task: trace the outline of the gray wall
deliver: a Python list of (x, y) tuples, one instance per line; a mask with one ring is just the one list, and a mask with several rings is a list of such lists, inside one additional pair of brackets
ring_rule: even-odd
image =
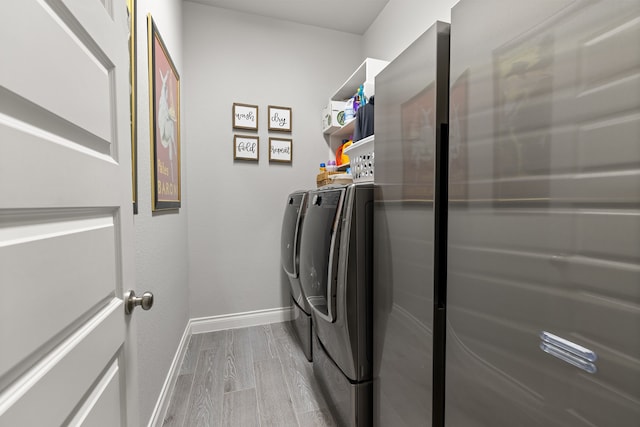
[[(321, 132), (321, 111), (331, 95), (362, 62), (360, 36), (235, 12), (185, 1), (183, 10), (184, 45), (185, 137), (188, 141), (187, 162), (190, 179), (188, 183), (189, 203), (189, 241), (190, 317), (195, 318), (289, 306), (288, 291), (282, 281), (280, 265), (280, 227), (286, 197), (292, 190), (314, 188), (319, 163), (328, 160), (329, 148)], [(252, 132), (232, 130), (231, 115), (233, 102), (259, 105), (259, 162), (233, 161), (233, 134), (252, 134)], [(267, 131), (267, 105), (292, 107), (292, 134), (279, 134)], [(270, 135), (293, 139), (293, 164), (269, 164), (268, 139)]]
[(450, 22), (450, 9), (460, 0), (389, 0), (389, 2), (363, 36), (363, 56), (391, 61), (413, 42), (437, 20)]
[[(138, 34), (137, 50), (138, 84), (138, 176), (139, 214), (135, 216), (136, 272), (136, 290), (139, 294), (146, 290), (152, 291), (156, 299), (153, 309), (145, 313), (138, 308), (132, 317), (137, 329), (139, 394), (139, 407), (141, 424), (146, 425), (151, 415), (166, 376), (189, 318), (188, 307), (187, 209), (188, 202), (186, 180), (187, 169), (184, 154), (188, 146), (182, 131), (182, 208), (178, 211), (152, 215), (151, 208), (149, 105), (147, 42), (147, 13), (151, 13), (164, 41), (181, 76), (183, 68), (182, 43), (182, 4), (180, 0), (138, 0), (137, 20)], [(184, 99), (181, 107), (184, 112)]]
[[(149, 419), (189, 318), (203, 317), (288, 306), (287, 288), (282, 280), (279, 264), (281, 215), (286, 195), (296, 189), (314, 187), (318, 163), (329, 158), (329, 149), (321, 133), (320, 112), (330, 96), (366, 57), (392, 60), (437, 19), (449, 21), (450, 8), (457, 0), (438, 0), (434, 3), (421, 0), (392, 0), (363, 37), (250, 15), (178, 0), (138, 0), (138, 184), (140, 213), (135, 217), (137, 291), (151, 290), (156, 296), (155, 307), (149, 312), (136, 312), (134, 318), (138, 332), (138, 370), (140, 385), (140, 417), (145, 425)], [(182, 106), (182, 208), (177, 212), (151, 215), (150, 151), (146, 27), (146, 14), (152, 13), (181, 76)], [(257, 104), (259, 108), (260, 161), (256, 163), (234, 162), (232, 154), (233, 135), (252, 132), (234, 132), (231, 126), (231, 107), (234, 102)], [(287, 136), (267, 132), (266, 111), (268, 104), (293, 107), (293, 132)], [(292, 137), (294, 148), (292, 165), (268, 163), (268, 140), (270, 136)]]

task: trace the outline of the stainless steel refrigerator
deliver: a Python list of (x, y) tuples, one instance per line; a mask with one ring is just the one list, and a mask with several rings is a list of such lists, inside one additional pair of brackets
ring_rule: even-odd
[(519, 0), (463, 0), (452, 9), (449, 132), (449, 190), (445, 424), (450, 427), (499, 426), (640, 427), (640, 1), (552, 0), (529, 1)]
[(443, 412), (444, 295), (442, 289), (446, 265), (442, 256), (446, 254), (445, 242), (446, 174), (448, 93), (449, 25), (438, 21), (376, 76), (375, 133), (374, 272), (373, 344), (374, 388), (374, 426), (422, 426), (441, 425)]

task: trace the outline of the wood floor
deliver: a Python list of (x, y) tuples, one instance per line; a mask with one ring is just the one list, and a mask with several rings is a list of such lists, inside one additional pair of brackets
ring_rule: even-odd
[(289, 322), (192, 335), (162, 426), (208, 427), (221, 426), (237, 427), (246, 426), (276, 427), (285, 426), (336, 426), (332, 418), (313, 375), (311, 363), (307, 361), (298, 345)]

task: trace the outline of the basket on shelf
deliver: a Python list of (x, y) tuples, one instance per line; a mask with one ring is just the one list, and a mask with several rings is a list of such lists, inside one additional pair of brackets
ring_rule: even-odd
[(363, 182), (373, 182), (374, 178), (374, 135), (362, 139), (345, 148), (343, 152), (349, 156), (350, 162), (351, 173), (354, 183)]

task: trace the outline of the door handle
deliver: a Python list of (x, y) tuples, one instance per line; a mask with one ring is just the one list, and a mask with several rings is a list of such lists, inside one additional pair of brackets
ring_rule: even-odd
[(146, 311), (152, 308), (154, 301), (154, 295), (150, 292), (146, 292), (140, 297), (136, 296), (135, 292), (133, 290), (129, 290), (129, 291), (125, 293), (124, 299), (125, 307), (125, 314), (129, 315), (132, 313), (136, 306), (141, 306), (142, 309)]

